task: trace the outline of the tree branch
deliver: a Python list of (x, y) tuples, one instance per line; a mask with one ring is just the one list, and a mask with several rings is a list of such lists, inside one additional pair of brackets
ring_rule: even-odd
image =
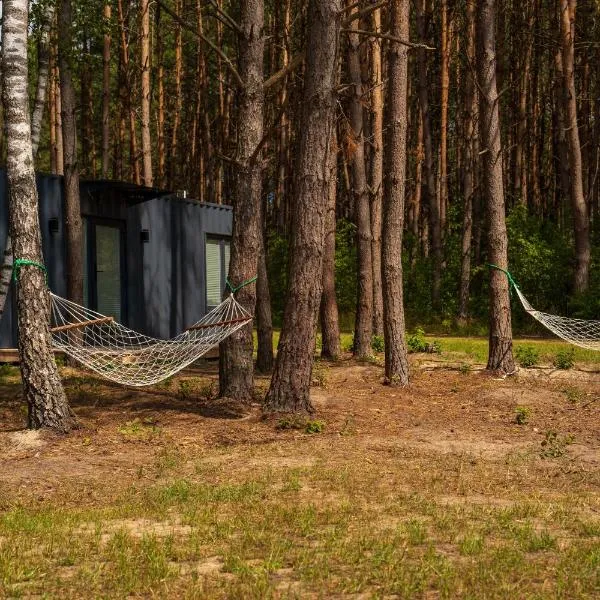
[(276, 85), (282, 80), (290, 73), (296, 69), (299, 65), (303, 63), (304, 59), (304, 54), (298, 54), (292, 58), (288, 65), (282, 69), (270, 76), (264, 83), (264, 89), (267, 90)]
[[(347, 20), (343, 21), (342, 27), (349, 27), (353, 22), (366, 16), (378, 9), (388, 4), (388, 0), (382, 0), (374, 4), (368, 6), (352, 14)], [(356, 3), (359, 5), (361, 3)], [(355, 8), (356, 6), (352, 7)]]
[(238, 24), (232, 17), (222, 10), (214, 0), (208, 0), (211, 5), (216, 12), (215, 16), (223, 23), (228, 26), (235, 31), (240, 35), (243, 33), (241, 28)]
[(388, 34), (372, 32), (365, 30), (349, 29), (343, 28), (340, 32), (351, 34), (355, 34), (370, 37), (374, 37), (398, 43), (411, 48), (418, 48), (432, 51), (437, 49), (435, 47), (431, 47), (421, 43), (414, 43)]
[(187, 23), (161, 0), (156, 0), (157, 4), (174, 20), (184, 29), (203, 41), (206, 44), (215, 52), (220, 56), (232, 74), (238, 86), (241, 88), (245, 87), (245, 84), (234, 65), (224, 52), (213, 43), (209, 38), (190, 27)]

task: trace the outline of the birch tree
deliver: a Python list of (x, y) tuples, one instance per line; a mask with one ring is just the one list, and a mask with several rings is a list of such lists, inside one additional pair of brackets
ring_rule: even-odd
[(38, 212), (38, 203), (34, 169), (29, 110), (27, 44), (28, 22), (28, 0), (5, 0), (3, 4), (2, 45), (2, 95), (7, 141), (7, 172), (9, 188), (9, 205), (11, 230), (14, 252), (20, 266), (16, 271), (17, 285), (17, 310), (19, 334), (19, 353), (25, 399), (28, 406), (28, 427), (33, 428), (47, 427), (66, 432), (75, 424), (54, 361), (49, 324), (49, 297), (42, 265), (41, 236)]

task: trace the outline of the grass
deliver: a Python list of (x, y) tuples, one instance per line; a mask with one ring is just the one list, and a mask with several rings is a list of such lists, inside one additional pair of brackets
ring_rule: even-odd
[[(345, 467), (343, 476), (323, 465), (293, 472), (269, 469), (234, 483), (205, 483), (184, 478), (142, 489), (135, 487), (95, 508), (38, 508), (34, 505), (9, 507), (0, 518), (0, 590), (12, 597), (40, 594), (50, 597), (75, 596), (120, 598), (129, 595), (152, 595), (176, 597), (235, 597), (264, 598), (295, 591), (320, 595), (369, 593), (377, 597), (395, 594), (408, 599), (436, 589), (442, 598), (568, 597), (585, 599), (600, 591), (600, 543), (597, 523), (575, 514), (567, 499), (541, 499), (534, 505), (516, 505), (510, 509), (489, 505), (449, 505), (413, 491), (389, 494), (378, 473), (367, 473), (358, 465)], [(314, 489), (336, 492), (327, 500), (311, 498)], [(559, 515), (561, 534), (555, 532)], [(433, 464), (434, 474), (441, 464)]]

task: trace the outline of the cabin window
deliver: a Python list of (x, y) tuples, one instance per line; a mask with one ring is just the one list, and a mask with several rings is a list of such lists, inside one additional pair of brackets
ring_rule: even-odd
[(230, 244), (229, 239), (208, 237), (206, 240), (206, 294), (207, 308), (210, 309), (220, 304), (224, 292), (226, 279), (229, 268), (230, 248)]

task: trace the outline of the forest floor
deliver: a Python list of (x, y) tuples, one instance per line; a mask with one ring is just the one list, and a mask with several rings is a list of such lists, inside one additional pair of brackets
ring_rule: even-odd
[[(381, 365), (350, 360), (316, 364), (312, 396), (315, 412), (309, 420), (280, 417), (263, 418), (259, 403), (248, 405), (215, 399), (217, 368), (211, 363), (145, 391), (117, 387), (63, 366), (62, 375), (81, 428), (67, 436), (25, 431), (18, 373), (3, 369), (0, 389), (0, 597), (55, 598), (127, 597), (212, 598), (600, 598), (600, 371), (582, 363), (567, 372), (548, 367), (524, 370), (506, 379), (493, 378), (466, 354), (454, 351), (439, 355), (411, 354), (411, 385), (404, 390), (383, 386)], [(259, 391), (265, 392), (269, 380), (258, 379)]]

